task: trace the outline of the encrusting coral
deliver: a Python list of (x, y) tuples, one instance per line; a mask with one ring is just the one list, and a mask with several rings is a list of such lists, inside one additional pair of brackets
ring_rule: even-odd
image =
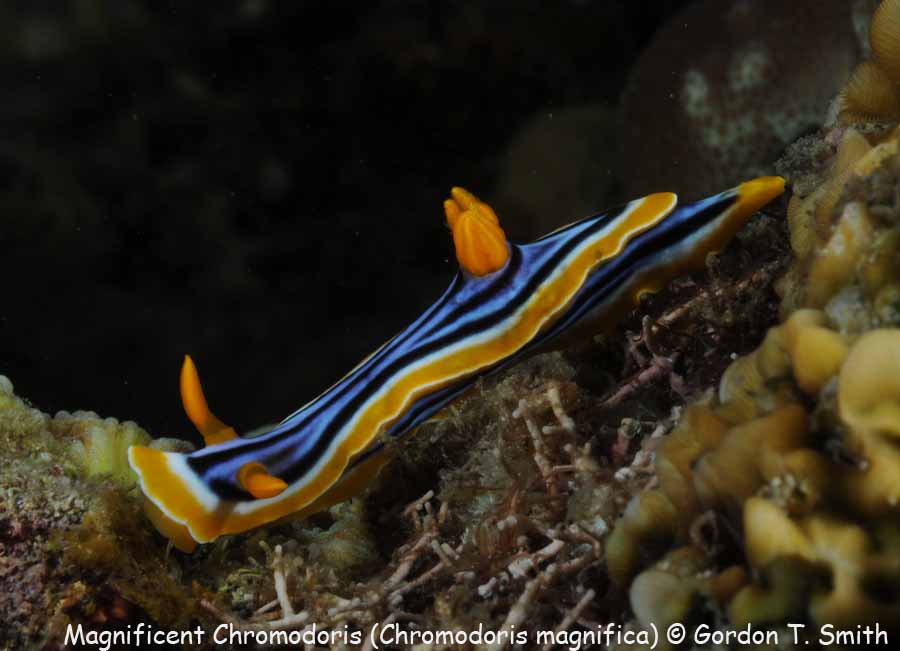
[[(657, 451), (655, 465), (659, 486), (635, 495), (605, 544), (611, 577), (629, 590), (633, 611), (642, 625), (686, 619), (697, 609), (718, 613), (736, 627), (808, 622), (846, 627), (875, 623), (896, 633), (900, 602), (895, 586), (899, 577), (900, 454), (896, 445), (900, 434), (900, 226), (900, 129), (891, 124), (873, 127), (867, 119), (899, 120), (900, 113), (862, 111), (857, 102), (863, 78), (894, 75), (900, 68), (900, 2), (885, 0), (875, 15), (871, 36), (875, 60), (863, 65), (842, 95), (844, 124), (820, 134), (821, 145), (796, 147), (781, 164), (786, 169), (804, 168), (792, 155), (806, 161), (807, 178), (796, 188), (788, 209), (794, 263), (778, 284), (783, 322), (770, 329), (761, 345), (751, 354), (736, 359), (722, 376), (717, 394), (687, 408), (677, 426)], [(704, 550), (701, 560), (672, 573), (670, 558), (690, 558)], [(818, 164), (820, 152), (831, 150), (827, 165)], [(663, 601), (650, 585), (672, 597)]]
[(884, 0), (876, 10), (872, 19), (869, 36), (872, 53), (872, 58), (859, 64), (840, 96), (840, 115), (845, 124), (871, 120), (897, 121), (900, 117), (900, 35), (900, 2), (896, 0)]
[(134, 495), (134, 480), (123, 454), (129, 441), (149, 440), (149, 436), (133, 423), (101, 418), (91, 412), (44, 414), (14, 395), (11, 381), (0, 375), (0, 448), (5, 462), (0, 466), (0, 549), (2, 553), (0, 569), (0, 644), (16, 648), (44, 648), (61, 640), (67, 624), (83, 624), (106, 630), (146, 619), (167, 626), (186, 626), (192, 622), (205, 621), (193, 589), (182, 585), (169, 569), (164, 549), (154, 544)]

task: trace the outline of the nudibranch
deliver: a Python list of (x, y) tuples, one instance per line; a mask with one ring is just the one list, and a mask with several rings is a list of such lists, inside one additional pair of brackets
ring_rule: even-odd
[(572, 223), (524, 246), (508, 241), (493, 210), (467, 191), (456, 187), (444, 205), (460, 268), (446, 292), (416, 320), (355, 367), (337, 383), (264, 434), (252, 438), (240, 437), (209, 411), (193, 362), (186, 357), (180, 381), (185, 412), (205, 438), (206, 447), (186, 455), (133, 445), (129, 450), (129, 462), (138, 476), (150, 520), (179, 548), (186, 551), (222, 535), (242, 532), (283, 518), (309, 515), (360, 492), (389, 459), (393, 441), (411, 431), (482, 378), (538, 350), (551, 348), (576, 325), (607, 325), (636, 304), (642, 294), (659, 290), (676, 275), (703, 266), (708, 253), (720, 250), (753, 213), (784, 191), (781, 177), (762, 177), (701, 201), (680, 205), (674, 193), (659, 193), (635, 200), (620, 208)]

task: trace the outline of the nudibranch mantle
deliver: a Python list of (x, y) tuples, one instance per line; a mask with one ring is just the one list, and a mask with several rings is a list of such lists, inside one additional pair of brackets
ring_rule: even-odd
[(158, 529), (186, 552), (221, 535), (245, 531), (290, 516), (304, 516), (343, 500), (361, 490), (390, 458), (388, 442), (403, 436), (484, 377), (540, 349), (548, 348), (575, 325), (609, 322), (633, 306), (642, 293), (656, 291), (680, 273), (703, 266), (707, 254), (721, 249), (751, 215), (782, 192), (785, 183), (780, 177), (762, 177), (696, 203), (680, 205), (675, 194), (658, 193), (630, 202), (622, 208), (571, 223), (530, 244), (508, 243), (493, 210), (466, 191), (455, 187), (445, 207), (461, 268), (443, 295), (409, 326), (360, 363), (341, 380), (265, 434), (252, 438), (238, 437), (208, 411), (192, 362), (187, 358), (182, 374), (182, 393), (187, 413), (207, 439), (207, 447), (189, 454), (166, 452), (133, 445), (128, 457), (147, 500), (147, 513)]

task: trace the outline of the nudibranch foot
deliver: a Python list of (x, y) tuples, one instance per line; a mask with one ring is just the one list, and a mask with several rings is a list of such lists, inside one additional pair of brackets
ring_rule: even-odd
[(697, 202), (681, 204), (673, 193), (658, 193), (630, 202), (623, 207), (571, 223), (530, 244), (508, 243), (494, 211), (466, 190), (454, 188), (444, 207), (454, 237), (460, 269), (444, 294), (415, 321), (363, 361), (329, 389), (260, 436), (240, 438), (209, 411), (192, 361), (186, 357), (181, 380), (183, 401), (189, 417), (206, 438), (207, 446), (188, 455), (136, 446), (129, 448), (129, 460), (148, 502), (148, 513), (155, 525), (181, 549), (291, 517), (306, 516), (362, 491), (390, 458), (393, 444), (474, 386), (477, 381), (539, 351), (560, 346), (565, 336), (580, 330), (608, 327), (644, 293), (660, 290), (676, 275), (703, 267), (708, 253), (720, 250), (757, 210), (783, 192), (784, 182), (780, 177), (763, 177)]
[(144, 512), (157, 530), (172, 543), (175, 548), (186, 553), (192, 553), (199, 544), (192, 536), (187, 526), (174, 520), (168, 516), (150, 499), (144, 496), (142, 502)]
[(142, 446), (131, 446), (128, 452), (129, 463), (138, 475), (144, 497), (143, 504), (144, 512), (158, 531), (170, 540), (177, 549), (189, 553), (193, 551), (199, 542), (207, 542), (213, 538), (205, 539), (194, 534), (188, 524), (193, 518), (201, 517), (197, 510), (181, 511), (176, 515), (163, 504), (179, 504), (192, 505), (194, 500), (190, 497), (189, 488), (178, 474), (170, 469), (170, 457), (177, 459), (177, 455)]

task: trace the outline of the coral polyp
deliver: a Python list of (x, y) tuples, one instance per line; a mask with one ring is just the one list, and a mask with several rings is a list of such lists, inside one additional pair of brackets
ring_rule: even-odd
[(871, 59), (858, 65), (840, 96), (840, 113), (842, 120), (848, 123), (864, 121), (895, 121), (900, 118), (900, 26), (900, 2), (896, 0), (883, 0), (875, 12), (871, 24), (869, 38), (873, 55)]

